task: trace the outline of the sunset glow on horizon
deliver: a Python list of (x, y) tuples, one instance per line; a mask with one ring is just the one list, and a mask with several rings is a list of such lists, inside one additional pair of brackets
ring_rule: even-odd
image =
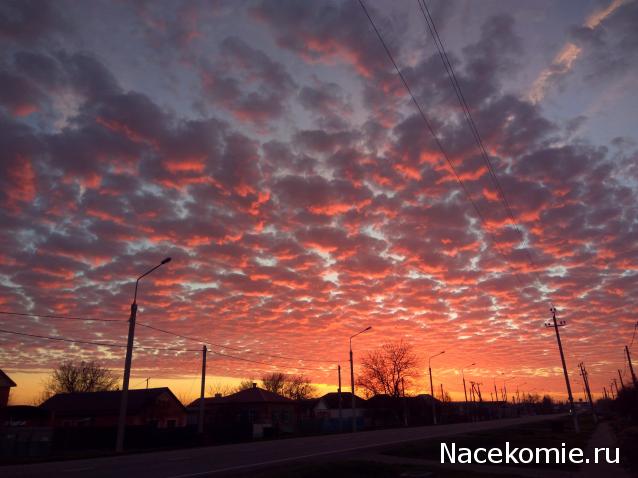
[(575, 398), (583, 398), (577, 363), (585, 361), (596, 398), (620, 370), (629, 381), (623, 346), (633, 344), (638, 316), (638, 120), (638, 83), (638, 3), (630, 1), (554, 2), (431, 2), (431, 12), (490, 162), (482, 157), (417, 3), (369, 0), (364, 3), (437, 137), (435, 141), (358, 2), (308, 2), (257, 0), (249, 2), (3, 2), (0, 6), (0, 312), (0, 336), (0, 367), (13, 378), (12, 403), (34, 403), (49, 372), (64, 360), (95, 359), (121, 376), (135, 279), (167, 256), (173, 260), (140, 281), (131, 387), (168, 386), (183, 400), (198, 397), (202, 344), (208, 344), (208, 384), (233, 384), (274, 371), (307, 375), (322, 393), (337, 390), (337, 365), (341, 363), (343, 388), (349, 391), (348, 338), (369, 325), (373, 329), (353, 339), (355, 371), (363, 356), (387, 342), (403, 341), (414, 346), (423, 374), (408, 387), (411, 394), (429, 393), (428, 357), (446, 350), (432, 362), (434, 382), (459, 401), (463, 396), (462, 367), (467, 380), (480, 381), (484, 399), (507, 378), (508, 390), (567, 398), (554, 330), (545, 327), (553, 304), (566, 324), (561, 333)]

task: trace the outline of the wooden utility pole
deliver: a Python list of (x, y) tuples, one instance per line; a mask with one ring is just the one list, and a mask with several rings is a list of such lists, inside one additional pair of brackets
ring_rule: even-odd
[(579, 365), (586, 393), (586, 396), (589, 402), (594, 422), (594, 423), (598, 423), (598, 418), (596, 414), (592, 397), (588, 379), (588, 373), (585, 367), (583, 361)]
[(202, 345), (202, 367), (201, 382), (200, 399), (199, 408), (198, 431), (199, 434), (203, 434), (204, 430), (204, 424), (205, 402), (205, 389), (206, 367), (207, 349), (206, 345)]
[(629, 350), (628, 346), (625, 346), (625, 350), (628, 363), (633, 383), (635, 389), (638, 390), (638, 381), (634, 372), (634, 371)]
[(620, 383), (621, 383), (621, 389), (624, 390), (625, 388), (624, 382), (622, 378), (622, 374), (620, 369), (617, 369), (618, 374)]
[(556, 314), (556, 308), (551, 306), (550, 310), (552, 313), (552, 323), (545, 323), (545, 327), (553, 327), (555, 331), (560, 354), (569, 400), (571, 409), (571, 413), (573, 418), (574, 428), (577, 433), (580, 431), (571, 388), (565, 360), (559, 331), (559, 327), (567, 325), (564, 319), (557, 323)]
[(343, 430), (343, 421), (342, 400), (342, 396), (341, 373), (341, 367), (339, 363), (338, 365), (338, 405), (339, 427), (339, 431), (342, 432)]

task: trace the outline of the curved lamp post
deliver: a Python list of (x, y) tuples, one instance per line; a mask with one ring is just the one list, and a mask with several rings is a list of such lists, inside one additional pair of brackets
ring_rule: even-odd
[(123, 451), (127, 405), (129, 382), (132, 358), (137, 308), (136, 300), (137, 296), (139, 281), (144, 277), (148, 275), (163, 265), (171, 261), (171, 257), (167, 257), (159, 264), (150, 269), (138, 277), (135, 284), (134, 298), (131, 307), (131, 312), (129, 320), (129, 328), (124, 373), (117, 432), (116, 447), (116, 452), (119, 453)]
[(466, 406), (468, 401), (467, 397), (466, 384), (464, 377), (464, 369), (467, 368), (471, 367), (476, 365), (476, 363), (473, 363), (465, 366), (461, 369), (462, 373), (463, 383), (465, 399)]

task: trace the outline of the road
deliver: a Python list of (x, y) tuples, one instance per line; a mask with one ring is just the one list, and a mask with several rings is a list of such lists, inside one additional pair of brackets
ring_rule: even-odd
[(344, 455), (403, 442), (434, 438), (448, 437), (467, 432), (494, 429), (556, 418), (561, 415), (550, 415), (498, 420), (473, 423), (368, 431), (351, 434), (317, 436), (177, 450), (37, 464), (0, 467), (0, 475), (4, 478), (24, 477), (49, 478), (63, 476), (72, 478), (88, 476), (92, 478), (114, 477), (121, 478), (132, 476), (139, 478), (184, 478), (217, 477), (251, 469), (283, 464), (288, 462), (310, 460), (331, 455)]

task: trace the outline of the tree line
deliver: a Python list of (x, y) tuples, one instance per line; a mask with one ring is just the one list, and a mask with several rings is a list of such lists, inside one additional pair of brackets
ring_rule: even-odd
[[(407, 389), (413, 386), (420, 373), (418, 358), (412, 346), (405, 341), (386, 343), (363, 356), (360, 363), (356, 384), (366, 397), (383, 394), (395, 397), (401, 397)], [(44, 391), (38, 399), (39, 403), (58, 393), (73, 393), (117, 390), (120, 379), (115, 373), (98, 362), (92, 361), (65, 361), (55, 368), (44, 385)], [(220, 395), (224, 396), (253, 387), (253, 382), (269, 391), (294, 400), (308, 399), (317, 396), (317, 389), (308, 377), (302, 374), (288, 374), (281, 372), (271, 372), (261, 376), (259, 381), (253, 378), (242, 379), (237, 386), (220, 383), (214, 383), (208, 387), (208, 396)]]

